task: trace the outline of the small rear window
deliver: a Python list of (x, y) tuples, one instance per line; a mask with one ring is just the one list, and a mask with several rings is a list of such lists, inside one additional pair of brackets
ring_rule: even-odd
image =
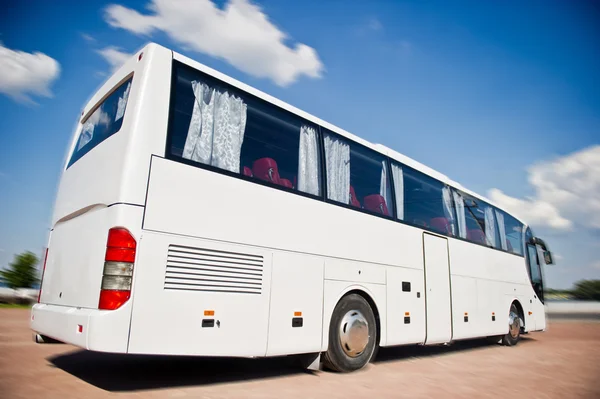
[(120, 130), (122, 124), (130, 90), (132, 77), (123, 83), (107, 97), (81, 125), (80, 133), (72, 155), (67, 167), (69, 167), (78, 160), (103, 141)]

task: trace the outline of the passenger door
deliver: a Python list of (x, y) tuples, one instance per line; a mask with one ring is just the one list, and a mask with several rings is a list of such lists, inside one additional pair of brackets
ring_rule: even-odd
[(426, 315), (426, 321), (427, 331), (425, 344), (436, 344), (448, 342), (452, 339), (452, 320), (450, 294), (450, 278), (449, 261), (447, 239), (435, 235), (424, 233), (423, 238), (424, 251), (425, 285)]

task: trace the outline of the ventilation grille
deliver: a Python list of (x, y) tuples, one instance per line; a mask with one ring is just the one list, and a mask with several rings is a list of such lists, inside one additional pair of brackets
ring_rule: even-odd
[(263, 267), (263, 257), (258, 255), (220, 251), (209, 249), (170, 245), (168, 252), (164, 289), (179, 290), (214, 292), (254, 294), (261, 294)]

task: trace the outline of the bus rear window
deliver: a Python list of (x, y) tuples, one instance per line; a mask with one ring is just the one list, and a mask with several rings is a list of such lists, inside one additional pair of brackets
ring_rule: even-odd
[(74, 150), (67, 167), (69, 167), (78, 160), (103, 141), (120, 130), (122, 124), (130, 90), (132, 77), (123, 83), (106, 98), (82, 124), (79, 135)]

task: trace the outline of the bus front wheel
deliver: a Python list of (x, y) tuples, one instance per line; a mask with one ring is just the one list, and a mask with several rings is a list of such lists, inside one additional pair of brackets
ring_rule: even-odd
[(502, 343), (507, 346), (513, 346), (517, 344), (520, 339), (521, 323), (521, 318), (520, 313), (515, 303), (514, 302), (511, 306), (508, 319), (509, 325), (509, 330), (507, 334), (502, 338)]
[(334, 309), (329, 329), (329, 345), (324, 357), (324, 365), (331, 370), (342, 372), (350, 372), (364, 367), (372, 358), (376, 348), (377, 330), (376, 319), (369, 303), (361, 296), (357, 294), (351, 294), (342, 298)]

